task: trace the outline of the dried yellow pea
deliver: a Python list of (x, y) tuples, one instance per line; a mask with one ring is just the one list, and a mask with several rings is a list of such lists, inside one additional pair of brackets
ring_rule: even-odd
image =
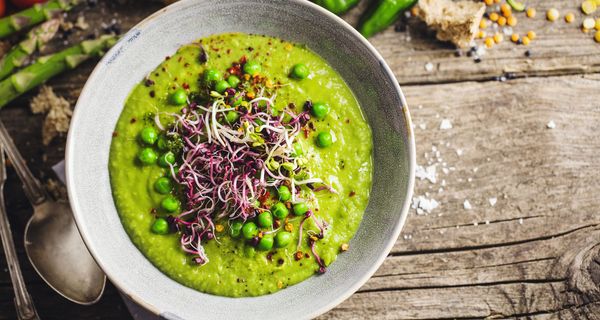
[(587, 1), (583, 1), (581, 5), (581, 10), (587, 15), (594, 13), (597, 9), (597, 5), (595, 1), (585, 0)]
[(527, 8), (526, 13), (527, 17), (532, 18), (534, 18), (536, 16), (536, 12), (535, 8), (531, 7), (529, 8)]
[(557, 9), (553, 8), (547, 11), (547, 19), (550, 21), (554, 21), (558, 19), (559, 17), (559, 11)]
[(569, 13), (565, 15), (565, 21), (568, 23), (570, 23), (574, 21), (574, 17), (575, 18), (573, 13)]
[(498, 33), (496, 33), (493, 38), (494, 42), (498, 44), (503, 41), (503, 37), (502, 34)]
[(583, 25), (582, 25), (584, 29), (594, 29), (596, 24), (595, 20), (592, 18), (587, 18), (583, 20)]

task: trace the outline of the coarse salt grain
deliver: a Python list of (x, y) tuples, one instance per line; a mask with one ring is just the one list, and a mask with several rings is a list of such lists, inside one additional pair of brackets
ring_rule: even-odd
[(554, 121), (552, 120), (548, 122), (546, 126), (548, 129), (552, 129), (556, 128), (556, 125)]
[(457, 156), (462, 156), (463, 154), (463, 150), (461, 149), (456, 149), (456, 152)]
[(472, 206), (468, 200), (465, 200), (463, 204), (464, 209), (467, 210), (471, 210), (472, 208)]
[(496, 197), (492, 197), (488, 199), (489, 202), (492, 207), (495, 206), (496, 202), (497, 204), (497, 199)]
[(425, 167), (418, 165), (416, 168), (415, 172), (415, 176), (421, 180), (422, 180), (426, 179), (435, 184), (437, 181), (436, 165), (432, 165), (427, 167)]
[(425, 69), (428, 73), (429, 72), (433, 71), (434, 66), (433, 65), (431, 62), (429, 62), (425, 64)]
[(440, 130), (447, 130), (452, 128), (453, 127), (451, 121), (447, 119), (443, 119), (440, 124)]
[(412, 209), (416, 209), (418, 215), (421, 215), (427, 213), (431, 213), (432, 211), (433, 210), (439, 206), (439, 202), (432, 198), (428, 198), (423, 196), (413, 197)]

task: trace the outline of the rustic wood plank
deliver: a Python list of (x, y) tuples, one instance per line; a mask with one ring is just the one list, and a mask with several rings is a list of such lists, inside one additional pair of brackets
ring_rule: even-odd
[[(418, 151), (418, 162), (427, 166), (433, 144), (441, 151), (437, 183), (418, 179), (415, 194), (422, 195), (427, 192), (442, 204), (429, 214), (419, 215), (413, 210), (391, 255), (371, 280), (354, 296), (326, 315), (322, 319), (359, 319), (367, 316), (380, 319), (477, 318), (499, 316), (507, 317), (572, 318), (597, 317), (600, 311), (600, 196), (600, 160), (596, 157), (600, 146), (597, 130), (600, 117), (600, 105), (587, 95), (600, 85), (600, 75), (513, 80), (508, 82), (466, 83), (404, 87), (412, 108)], [(439, 130), (441, 119), (451, 119), (453, 129)], [(441, 171), (443, 161), (457, 169), (446, 174)], [(466, 198), (472, 203), (472, 210), (465, 210), (462, 204)], [(498, 202), (492, 207), (488, 201), (489, 197), (498, 197)], [(548, 129), (547, 124), (552, 119), (556, 124), (556, 129)], [(442, 178), (446, 180), (443, 192), (438, 193)], [(456, 154), (457, 148), (463, 151), (461, 157)]]
[[(374, 46), (379, 50), (394, 72), (401, 84), (412, 84), (474, 80), (488, 80), (511, 72), (516, 77), (560, 75), (598, 72), (600, 68), (600, 44), (593, 41), (593, 33), (583, 34), (580, 29), (583, 17), (579, 7), (582, 1), (570, 0), (528, 0), (526, 4), (537, 8), (537, 15), (535, 19), (526, 18), (524, 13), (517, 13), (519, 24), (513, 29), (522, 35), (533, 29), (537, 34), (537, 38), (528, 46), (518, 46), (512, 43), (505, 37), (505, 41), (487, 52), (481, 63), (475, 63), (471, 57), (455, 57), (456, 51), (450, 44), (438, 42), (425, 25), (415, 18), (407, 19), (407, 31), (397, 32), (392, 27), (370, 39)], [(344, 18), (355, 26), (367, 3), (363, 0), (362, 5), (349, 12)], [(555, 7), (561, 12), (561, 18), (552, 24), (545, 19), (546, 10)], [(565, 23), (563, 17), (568, 12), (574, 12), (576, 21), (570, 24)], [(430, 62), (433, 66), (433, 71), (427, 71), (424, 66)], [(526, 58), (524, 54), (526, 50), (531, 50), (531, 58)], [(493, 31), (489, 28), (488, 35)]]

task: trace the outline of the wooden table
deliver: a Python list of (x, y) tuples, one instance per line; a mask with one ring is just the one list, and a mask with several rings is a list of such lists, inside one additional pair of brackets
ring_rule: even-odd
[[(349, 299), (322, 317), (326, 319), (422, 319), (471, 318), (600, 319), (600, 45), (594, 42), (591, 35), (580, 32), (579, 1), (529, 0), (538, 10), (538, 18), (531, 20), (519, 15), (520, 23), (515, 29), (522, 34), (532, 28), (539, 35), (528, 48), (505, 42), (488, 51), (479, 64), (468, 56), (457, 57), (452, 46), (438, 42), (422, 24), (411, 20), (406, 31), (396, 32), (393, 27), (371, 40), (392, 67), (408, 99), (415, 126), (418, 163), (426, 167), (436, 163), (437, 181), (417, 180), (415, 195), (435, 199), (441, 204), (429, 213), (419, 214), (412, 209), (403, 231), (389, 257), (371, 280)], [(109, 284), (101, 301), (90, 308), (75, 305), (56, 295), (33, 271), (23, 252), (22, 233), (31, 211), (13, 171), (6, 190), (7, 206), (28, 285), (43, 319), (126, 319), (130, 317), (115, 288)], [(63, 158), (65, 139), (59, 139), (46, 148), (41, 145), (41, 116), (32, 116), (27, 106), (32, 95), (27, 95), (3, 109), (0, 113), (35, 173), (44, 179), (52, 176), (50, 166)], [(81, 10), (71, 15), (84, 14), (95, 30), (114, 17), (124, 30), (160, 7), (143, 1), (119, 3), (106, 1), (91, 9)], [(90, 63), (49, 82), (57, 91), (73, 103), (94, 64)], [(12, 290), (5, 263), (0, 261), (0, 319), (14, 319)], [(551, 24), (543, 19), (549, 7), (557, 7), (563, 15), (569, 11), (575, 12), (578, 23), (568, 24), (561, 20)], [(344, 18), (353, 23), (363, 8), (359, 6)], [(445, 118), (453, 127), (442, 131), (440, 125)], [(547, 126), (552, 120), (556, 125), (553, 130)], [(472, 208), (465, 209), (466, 199)]]

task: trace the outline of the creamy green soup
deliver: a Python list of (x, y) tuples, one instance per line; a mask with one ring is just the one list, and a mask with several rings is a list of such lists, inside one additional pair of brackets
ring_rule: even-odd
[[(344, 251), (353, 249), (349, 244), (359, 225), (368, 202), (372, 175), (372, 141), (370, 129), (353, 94), (340, 76), (321, 58), (304, 46), (272, 37), (236, 33), (211, 36), (181, 47), (174, 55), (168, 57), (145, 79), (133, 89), (125, 104), (113, 134), (109, 164), (113, 195), (123, 226), (136, 246), (162, 272), (184, 285), (210, 294), (237, 297), (268, 294), (297, 283), (323, 271), (310, 247), (310, 241), (314, 241), (314, 250), (327, 267)], [(298, 186), (298, 197), (302, 197), (316, 219), (294, 214), (294, 202), (282, 201), (290, 211), (287, 217), (279, 219), (272, 215), (274, 225), (264, 229), (258, 224), (259, 234), (251, 240), (232, 236), (232, 220), (217, 217), (211, 230), (213, 238), (202, 242), (204, 253), (209, 261), (201, 264), (191, 254), (184, 251), (181, 244), (182, 232), (171, 228), (169, 233), (155, 225), (158, 219), (177, 216), (188, 209), (186, 195), (176, 183), (171, 196), (157, 192), (156, 181), (162, 177), (173, 180), (182, 157), (178, 153), (173, 167), (144, 163), (155, 161), (150, 155), (140, 153), (154, 150), (160, 159), (163, 151), (151, 139), (150, 144), (140, 141), (141, 133), (146, 127), (161, 134), (161, 126), (169, 126), (189, 106), (176, 104), (178, 92), (189, 101), (198, 93), (209, 93), (204, 87), (207, 70), (218, 70), (224, 80), (238, 63), (243, 70), (245, 61), (252, 61), (261, 67), (256, 76), (239, 74), (240, 81), (252, 82), (255, 77), (263, 82), (269, 92), (276, 93), (272, 113), (277, 114), (287, 109), (296, 114), (303, 112), (307, 101), (325, 103), (328, 107), (327, 114), (320, 119), (312, 114), (294, 143), (302, 149), (303, 164), (310, 176), (321, 178), (325, 187), (318, 188), (319, 184)], [(284, 231), (291, 233), (291, 242), (283, 247), (276, 247), (278, 243), (266, 250), (250, 242)], [(164, 198), (175, 196), (181, 203), (173, 212), (165, 212)], [(277, 201), (277, 191), (270, 191), (270, 199), (253, 200), (260, 206), (268, 208)], [(319, 145), (319, 132), (330, 132), (331, 144), (324, 147)], [(319, 239), (320, 229), (315, 221), (321, 221), (326, 230)], [(239, 84), (236, 91), (251, 91)], [(292, 70), (297, 63), (307, 68)], [(301, 242), (299, 226), (304, 220)], [(260, 92), (250, 92), (248, 100)], [(238, 105), (234, 111), (243, 114)], [(215, 99), (224, 99), (214, 92)], [(258, 221), (255, 216), (245, 220)], [(230, 121), (221, 119), (222, 124)]]

